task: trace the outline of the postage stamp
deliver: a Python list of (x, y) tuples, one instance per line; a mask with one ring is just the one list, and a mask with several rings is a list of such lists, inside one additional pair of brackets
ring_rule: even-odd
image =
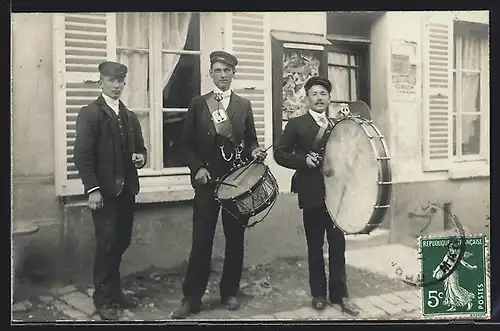
[[(465, 318), (476, 319), (490, 318), (490, 300), (487, 257), (487, 250), (486, 235), (467, 235), (461, 238), (456, 236), (424, 237), (419, 238), (419, 247), (421, 259), (421, 276), (427, 285), (421, 287), (422, 315), (426, 318)], [(440, 281), (430, 282), (431, 278)]]

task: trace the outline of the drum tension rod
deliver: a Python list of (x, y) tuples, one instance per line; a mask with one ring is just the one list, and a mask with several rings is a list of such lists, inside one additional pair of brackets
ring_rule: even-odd
[(384, 205), (378, 206), (380, 205), (375, 205), (374, 208), (379, 209), (389, 208), (391, 206), (389, 205)]
[(378, 184), (381, 185), (391, 185), (392, 183), (392, 181), (382, 182), (384, 181), (379, 181)]
[(377, 157), (374, 159), (381, 160), (390, 160), (390, 157), (386, 156), (387, 157)]

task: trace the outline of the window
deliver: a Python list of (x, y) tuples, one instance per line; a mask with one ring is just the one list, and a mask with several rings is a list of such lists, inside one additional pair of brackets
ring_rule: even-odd
[(487, 36), (479, 30), (474, 28), (473, 25), (461, 22), (456, 22), (454, 28), (454, 49), (453, 72), (453, 146), (452, 144), (453, 156), (458, 160), (476, 159), (484, 157), (485, 151), (484, 150), (486, 135), (484, 131), (487, 130), (484, 118), (486, 116), (485, 101), (486, 96), (485, 91), (488, 87), (483, 84), (486, 71), (484, 58), (488, 56), (488, 40)]
[(357, 100), (359, 98), (358, 89), (358, 63), (356, 54), (333, 51), (328, 51), (328, 77), (332, 84), (331, 102), (328, 115), (334, 117), (339, 112), (341, 103), (346, 103)]
[(127, 65), (129, 69), (127, 84), (122, 97), (123, 102), (139, 117), (144, 137), (150, 156), (146, 165), (140, 175), (159, 174), (187, 173), (187, 158), (180, 149), (178, 144), (188, 105), (192, 97), (200, 94), (201, 79), (200, 64), (200, 15), (196, 13), (118, 13), (116, 18), (117, 40), (117, 60)]

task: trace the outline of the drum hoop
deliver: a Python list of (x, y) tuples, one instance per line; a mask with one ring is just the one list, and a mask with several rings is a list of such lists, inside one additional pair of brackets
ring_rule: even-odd
[[(337, 222), (328, 208), (326, 208), (333, 222), (346, 234), (357, 234), (368, 233), (381, 224), (389, 208), (375, 208), (385, 201), (388, 205), (390, 202), (392, 194), (392, 172), (390, 159), (377, 159), (378, 171), (378, 187), (375, 205), (369, 220), (362, 230), (354, 232), (349, 232), (343, 229)], [(361, 117), (348, 116), (336, 121), (326, 140), (327, 144), (331, 134), (337, 125), (343, 121), (348, 120), (352, 120), (357, 124), (361, 126), (367, 139), (371, 140), (365, 126), (370, 126), (380, 137), (381, 147), (382, 145), (381, 151), (378, 151), (373, 142), (370, 143), (372, 154), (379, 157), (389, 157), (388, 148), (385, 142), (385, 138), (371, 120), (368, 120)], [(391, 184), (381, 184), (380, 182), (385, 183), (389, 182)], [(384, 174), (384, 168), (386, 172)]]
[[(261, 164), (265, 167), (264, 172), (264, 173), (257, 181), (254, 185), (252, 185), (249, 189), (238, 195), (231, 196), (230, 198), (223, 199), (217, 197), (217, 193), (219, 189), (223, 184), (216, 184), (214, 191), (216, 198), (217, 199), (222, 202), (227, 201), (234, 201), (236, 198), (241, 197), (249, 193), (249, 192), (253, 192), (256, 187), (260, 186), (265, 179), (267, 173), (270, 173), (269, 167), (265, 164), (262, 162), (260, 162), (256, 161), (258, 162), (254, 162), (254, 164)], [(224, 181), (226, 178), (237, 170), (244, 167), (247, 164), (241, 164), (231, 169), (225, 174), (221, 177), (220, 181)]]

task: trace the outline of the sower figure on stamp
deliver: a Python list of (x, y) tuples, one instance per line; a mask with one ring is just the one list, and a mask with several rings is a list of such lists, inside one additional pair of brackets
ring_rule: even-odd
[(125, 84), (125, 80), (128, 69), (125, 65), (108, 61), (98, 65), (102, 94), (93, 102), (79, 111), (76, 123), (76, 136), (74, 152), (75, 163), (87, 194), (94, 224), (97, 245), (95, 254), (93, 278), (95, 290), (93, 296), (94, 304), (101, 318), (107, 320), (118, 319), (118, 308), (132, 308), (136, 306), (135, 302), (124, 294), (121, 288), (120, 267), (122, 256), (130, 244), (134, 215), (135, 197), (139, 190), (139, 183), (137, 170), (145, 165), (147, 154), (139, 121), (136, 115), (125, 106), (119, 99)]
[[(215, 86), (212, 92), (193, 98), (189, 106), (181, 140), (182, 145), (189, 155), (189, 165), (191, 173), (191, 183), (195, 190), (193, 218), (193, 228), (192, 245), (187, 269), (183, 285), (183, 295), (182, 306), (172, 313), (172, 318), (185, 318), (201, 309), (201, 300), (207, 286), (211, 269), (211, 262), (213, 242), (220, 206), (214, 197), (215, 184), (211, 182), (227, 173), (238, 159), (263, 158), (267, 155), (263, 148), (258, 146), (253, 114), (250, 101), (235, 94), (230, 88), (238, 60), (231, 54), (220, 51), (210, 53), (211, 68), (209, 72)], [(222, 224), (226, 242), (224, 263), (220, 285), (221, 301), (227, 309), (238, 309), (240, 305), (237, 297), (243, 265), (245, 224), (248, 224), (248, 219), (236, 219), (223, 209), (222, 214)]]
[(329, 298), (331, 303), (338, 304), (345, 313), (355, 316), (359, 314), (358, 310), (348, 299), (345, 265), (345, 252), (346, 244), (343, 232), (335, 226), (330, 217), (325, 204), (325, 189), (323, 175), (320, 169), (321, 160), (314, 147), (317, 143), (318, 132), (325, 132), (326, 128), (332, 124), (328, 119), (325, 112), (329, 105), (332, 86), (328, 79), (319, 77), (311, 77), (304, 86), (310, 110), (303, 115), (290, 119), (285, 128), (279, 143), (274, 150), (275, 161), (282, 166), (296, 170), (292, 180), (292, 192), (298, 193), (299, 206), (303, 213), (303, 221), (308, 250), (309, 278), (312, 300), (312, 306), (316, 309), (324, 309), (326, 305), (327, 285), (324, 262), (323, 249), (325, 231), (329, 246)]

